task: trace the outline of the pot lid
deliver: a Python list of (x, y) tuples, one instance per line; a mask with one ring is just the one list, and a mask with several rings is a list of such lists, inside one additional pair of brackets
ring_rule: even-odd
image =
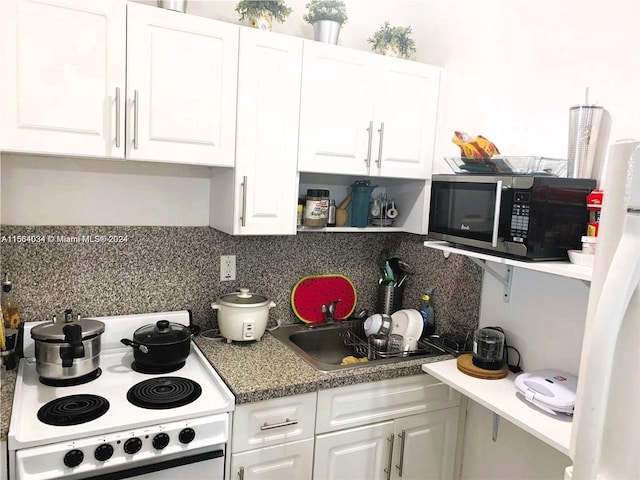
[(134, 340), (145, 345), (164, 345), (178, 343), (183, 341), (191, 337), (191, 330), (186, 326), (178, 323), (170, 322), (167, 320), (161, 320), (153, 324), (146, 325), (137, 329), (134, 333)]
[(31, 337), (37, 340), (54, 342), (58, 341), (63, 342), (65, 341), (65, 334), (63, 330), (65, 326), (74, 325), (78, 325), (81, 327), (83, 339), (104, 333), (105, 325), (102, 321), (87, 319), (81, 319), (69, 322), (60, 321), (56, 322), (50, 322), (39, 325), (31, 329)]
[(240, 292), (236, 292), (220, 296), (218, 302), (223, 305), (238, 307), (257, 307), (269, 305), (270, 300), (265, 296), (250, 292), (248, 288), (240, 288)]

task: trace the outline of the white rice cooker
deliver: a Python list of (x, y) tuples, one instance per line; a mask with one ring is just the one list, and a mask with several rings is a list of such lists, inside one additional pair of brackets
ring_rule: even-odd
[(230, 343), (234, 341), (259, 341), (264, 334), (267, 325), (269, 312), (276, 304), (265, 296), (251, 292), (246, 288), (240, 288), (240, 292), (234, 292), (220, 296), (210, 305), (214, 310), (218, 310), (218, 324), (221, 335)]

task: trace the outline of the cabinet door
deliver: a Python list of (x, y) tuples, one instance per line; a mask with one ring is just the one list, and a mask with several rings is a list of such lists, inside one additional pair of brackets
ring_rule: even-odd
[(393, 443), (393, 421), (376, 424), (317, 436), (314, 463), (314, 480), (341, 480), (384, 480), (388, 478), (386, 471), (390, 468), (390, 456)]
[(235, 219), (237, 233), (250, 235), (273, 234), (296, 234), (297, 180), (297, 159), (300, 89), (302, 61), (302, 39), (243, 27), (240, 40), (238, 92), (238, 117), (236, 155), (236, 205), (240, 206)]
[(459, 411), (459, 407), (446, 409), (407, 417), (396, 420), (395, 425), (395, 444), (393, 452), (393, 478), (405, 480), (411, 479), (420, 480), (435, 479), (433, 480), (451, 479), (453, 476), (457, 437), (457, 430)]
[(237, 80), (237, 59), (239, 26), (130, 2), (127, 6), (127, 158), (134, 159), (196, 164), (230, 166), (234, 165)]
[(372, 54), (311, 41), (305, 41), (304, 48), (302, 91), (300, 110), (300, 131), (298, 169), (304, 172), (368, 175), (368, 152), (374, 132), (368, 128), (373, 120), (373, 99), (374, 77), (371, 66)]
[(404, 178), (420, 178), (425, 179), (430, 176), (434, 149), (440, 71), (439, 67), (398, 59), (384, 57), (378, 64), (378, 81), (374, 103), (375, 107), (375, 122), (377, 149), (372, 155), (371, 175)]
[(125, 72), (126, 6), (122, 0), (1, 0), (0, 5), (0, 115), (0, 148), (7, 150), (57, 154), (124, 158), (124, 104), (116, 105), (116, 92), (120, 91), (120, 101), (124, 103)]
[(312, 476), (313, 454), (314, 442), (313, 437), (299, 442), (290, 442), (280, 445), (253, 450), (238, 454), (232, 453), (230, 475), (233, 480), (309, 480)]

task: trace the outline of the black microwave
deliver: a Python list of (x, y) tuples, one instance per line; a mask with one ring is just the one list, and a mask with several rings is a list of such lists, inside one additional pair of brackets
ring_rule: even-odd
[(524, 259), (537, 260), (566, 259), (568, 249), (581, 249), (581, 237), (587, 232), (588, 214), (585, 197), (596, 188), (596, 180), (537, 175), (512, 175), (454, 174), (450, 175), (434, 175), (432, 181), (429, 218), (429, 237), (465, 246), (490, 251), (499, 255), (519, 257)]

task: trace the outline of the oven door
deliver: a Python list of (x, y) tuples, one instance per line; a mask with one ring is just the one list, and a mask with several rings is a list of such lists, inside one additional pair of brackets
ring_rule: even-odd
[(92, 480), (116, 480), (133, 478), (137, 479), (160, 480), (193, 479), (222, 480), (224, 479), (225, 458), (223, 449), (216, 450), (195, 455), (187, 456), (169, 460), (137, 466), (133, 468), (101, 475), (92, 476)]
[(429, 237), (469, 246), (498, 251), (502, 251), (502, 241), (507, 234), (511, 219), (511, 205), (507, 205), (510, 196), (503, 193), (508, 192), (509, 178), (498, 177), (464, 176), (443, 175), (434, 177), (432, 185), (429, 219)]

